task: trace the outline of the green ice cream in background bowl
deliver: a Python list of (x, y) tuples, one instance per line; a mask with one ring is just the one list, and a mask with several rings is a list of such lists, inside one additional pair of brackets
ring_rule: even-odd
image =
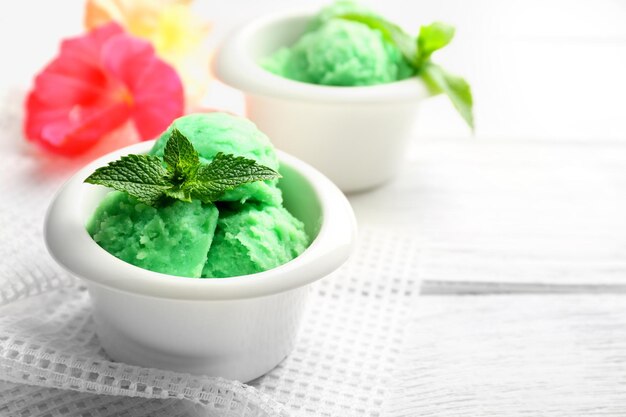
[(321, 85), (340, 86), (363, 86), (388, 83), (405, 79), (413, 76), (413, 69), (394, 45), (384, 40), (380, 32), (371, 29), (363, 24), (343, 19), (332, 19), (327, 23), (323, 24), (316, 29), (306, 33), (291, 47), (284, 47), (261, 61), (261, 65), (267, 70), (280, 76), (297, 81)]
[(418, 35), (414, 38), (398, 26), (358, 3), (350, 0), (341, 0), (324, 8), (311, 19), (302, 35), (291, 46), (284, 46), (267, 56), (261, 58), (260, 65), (274, 74), (297, 81), (328, 86), (365, 86), (396, 82), (413, 77), (422, 77), (433, 94), (446, 93), (458, 111), (470, 127), (474, 126), (471, 91), (468, 83), (460, 77), (450, 74), (431, 61), (431, 54), (449, 44), (456, 30), (451, 26), (440, 22), (421, 27)]
[(461, 77), (451, 74), (433, 61), (433, 55), (450, 43), (455, 33), (453, 26), (438, 22), (416, 28), (416, 35), (411, 34), (365, 6), (353, 1), (338, 1), (320, 10), (287, 12), (261, 17), (242, 27), (219, 48), (214, 64), (217, 78), (245, 93), (249, 118), (271, 137), (276, 146), (307, 161), (322, 171), (345, 192), (363, 191), (376, 187), (392, 179), (400, 166), (421, 104), (427, 98), (442, 93), (447, 96), (472, 131), (474, 126), (473, 101), (469, 84)]
[(246, 119), (222, 113), (192, 114), (179, 119), (157, 140), (137, 144), (99, 158), (74, 175), (52, 200), (45, 222), (45, 239), (48, 249), (57, 262), (84, 283), (92, 300), (94, 321), (101, 344), (111, 358), (129, 364), (248, 381), (258, 377), (277, 365), (292, 349), (311, 283), (333, 272), (346, 261), (355, 243), (356, 221), (347, 199), (329, 179), (299, 159), (274, 149), (268, 138)]

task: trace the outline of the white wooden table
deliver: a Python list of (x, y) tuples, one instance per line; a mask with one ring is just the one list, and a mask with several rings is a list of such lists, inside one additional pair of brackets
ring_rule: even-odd
[[(626, 24), (626, 3), (618, 1), (579, 2), (530, 0), (505, 2), (452, 0), (410, 3), (392, 0), (378, 6), (380, 10), (409, 28), (433, 20), (450, 21), (458, 26), (458, 38), (439, 61), (468, 77), (475, 89), (477, 132), (472, 138), (443, 97), (424, 104), (408, 157), (397, 179), (374, 191), (350, 197), (360, 223), (395, 228), (418, 237), (422, 248), (420, 262), (422, 295), (415, 300), (413, 319), (407, 325), (407, 363), (389, 400), (387, 416), (626, 416), (626, 210)], [(55, 51), (59, 37), (80, 32), (81, 2), (76, 0), (65, 5), (67, 13), (51, 13), (59, 6), (53, 2), (38, 2), (39, 14), (16, 4), (14, 13), (0, 13), (1, 51), (14, 65), (3, 65), (0, 86), (4, 92), (24, 91), (31, 77)], [(216, 23), (215, 43), (234, 25), (260, 13), (296, 5), (285, 0), (248, 3), (241, 0), (217, 4), (206, 1), (198, 8)], [(223, 96), (213, 96), (207, 102), (238, 106)]]

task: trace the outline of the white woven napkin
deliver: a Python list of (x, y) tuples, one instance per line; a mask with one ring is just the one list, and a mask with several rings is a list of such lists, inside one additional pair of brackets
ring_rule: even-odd
[(0, 411), (10, 416), (39, 415), (46, 412), (64, 416), (84, 415), (149, 416), (196, 415), (188, 413), (206, 413), (217, 416), (265, 416), (300, 415), (323, 416), (379, 416), (402, 343), (402, 329), (405, 323), (408, 301), (415, 292), (415, 246), (405, 240), (373, 228), (363, 233), (358, 251), (349, 263), (338, 272), (317, 284), (295, 350), (277, 368), (248, 386), (234, 381), (186, 375), (116, 363), (109, 360), (99, 344), (91, 317), (89, 297), (85, 290), (53, 265), (41, 266), (42, 276), (25, 275), (26, 279), (14, 277), (12, 285), (2, 284), (0, 316), (0, 377), (9, 383), (0, 385)]

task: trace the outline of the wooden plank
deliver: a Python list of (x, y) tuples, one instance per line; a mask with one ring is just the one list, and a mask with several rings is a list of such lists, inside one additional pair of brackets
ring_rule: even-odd
[(420, 416), (507, 416), (511, 417), (544, 416), (554, 417), (589, 416), (626, 416), (626, 392), (622, 389), (626, 383), (624, 368), (626, 364), (626, 297), (622, 295), (545, 295), (541, 296), (493, 296), (421, 297), (415, 301), (415, 313), (409, 325), (403, 358), (399, 362), (396, 384), (386, 402), (385, 416), (399, 417)]
[(396, 180), (372, 192), (349, 196), (360, 223), (398, 229), (416, 236), (421, 242), (420, 266), (421, 278), (426, 281), (457, 282), (559, 284), (575, 285), (592, 284), (602, 285), (623, 283), (626, 276), (626, 197), (622, 190), (626, 182), (626, 146), (608, 143), (603, 144), (518, 142), (506, 143), (483, 140), (461, 141), (427, 141), (416, 144)]

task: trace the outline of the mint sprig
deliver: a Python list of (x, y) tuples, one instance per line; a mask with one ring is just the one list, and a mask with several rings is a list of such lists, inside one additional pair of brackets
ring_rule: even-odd
[(418, 63), (421, 64), (427, 63), (430, 58), (432, 53), (448, 45), (452, 40), (455, 34), (455, 28), (447, 24), (440, 22), (434, 22), (429, 25), (421, 26), (419, 34), (417, 38), (417, 53)]
[(150, 155), (128, 155), (99, 168), (86, 179), (86, 183), (101, 185), (129, 194), (145, 204), (156, 207), (169, 201), (178, 200), (189, 202), (196, 199), (206, 203), (215, 202), (227, 191), (248, 183), (280, 178), (280, 174), (270, 168), (260, 164), (253, 160), (230, 154), (218, 153), (209, 164), (201, 163), (198, 153), (188, 139), (178, 129), (173, 129), (165, 146), (163, 161), (158, 157)]
[(473, 105), (473, 99), (470, 86), (463, 78), (449, 73), (436, 64), (429, 62), (423, 66), (421, 74), (429, 89), (435, 93), (442, 92), (447, 95), (458, 112), (472, 129), (474, 128), (474, 118), (472, 109)]
[(167, 170), (163, 166), (162, 160), (156, 156), (146, 155), (136, 155), (132, 155), (124, 156), (120, 159), (98, 169), (84, 181), (88, 183), (104, 185), (110, 188), (128, 193), (148, 205), (156, 205), (166, 191), (170, 186)]
[(180, 133), (179, 129), (173, 129), (165, 146), (163, 159), (166, 164), (168, 172), (170, 172), (174, 181), (181, 180), (194, 175), (200, 164), (199, 155), (189, 140)]
[(273, 169), (257, 163), (253, 160), (231, 154), (226, 154), (219, 152), (214, 158), (210, 164), (204, 165), (200, 165), (197, 171), (196, 176), (187, 183), (188, 189), (191, 194), (191, 198), (200, 200), (204, 202), (211, 202), (216, 200), (222, 195), (224, 191), (230, 190), (247, 183), (263, 180), (269, 180), (281, 177)]
[(447, 95), (456, 109), (473, 131), (474, 127), (473, 100), (470, 86), (463, 78), (449, 73), (431, 61), (431, 57), (434, 52), (448, 45), (453, 39), (455, 32), (455, 28), (445, 23), (435, 22), (421, 27), (419, 34), (415, 39), (408, 34), (399, 26), (381, 17), (370, 14), (352, 13), (348, 13), (335, 16), (339, 18), (360, 23), (380, 32), (384, 40), (396, 46), (400, 51), (405, 59), (413, 68), (416, 75), (423, 77), (432, 94), (443, 93)]

